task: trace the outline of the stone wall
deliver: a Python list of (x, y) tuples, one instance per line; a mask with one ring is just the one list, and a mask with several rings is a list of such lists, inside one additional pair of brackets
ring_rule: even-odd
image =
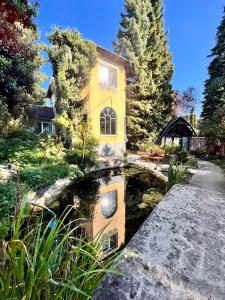
[(205, 190), (185, 185), (178, 185), (173, 187), (155, 209), (125, 248), (119, 261), (117, 268), (123, 275), (107, 275), (101, 286), (97, 289), (94, 295), (94, 300), (126, 300), (130, 299), (143, 300), (220, 300), (225, 299), (225, 287), (224, 283), (225, 273), (225, 195), (214, 191)]
[(98, 152), (99, 156), (114, 156), (122, 157), (124, 152), (126, 151), (126, 144), (124, 143), (100, 143), (99, 147), (98, 148)]

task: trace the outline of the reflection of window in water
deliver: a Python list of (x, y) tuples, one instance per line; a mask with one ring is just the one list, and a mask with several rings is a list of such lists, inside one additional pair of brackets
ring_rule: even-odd
[(103, 252), (107, 252), (114, 249), (118, 248), (118, 232), (116, 232), (103, 238), (102, 250)]
[(108, 218), (112, 217), (115, 213), (117, 209), (117, 205), (118, 199), (117, 190), (115, 190), (110, 192), (104, 193), (103, 192), (100, 196), (101, 206), (101, 211), (102, 215), (106, 218)]

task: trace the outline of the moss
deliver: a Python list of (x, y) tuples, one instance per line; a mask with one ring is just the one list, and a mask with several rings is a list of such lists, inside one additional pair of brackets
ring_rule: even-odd
[(164, 195), (163, 191), (161, 189), (155, 188), (151, 188), (144, 194), (142, 199), (143, 201), (139, 206), (139, 208), (143, 208), (150, 207), (154, 208), (162, 199)]
[(140, 174), (142, 171), (143, 173), (143, 170), (139, 168), (135, 167), (128, 167), (123, 169), (124, 174), (128, 177), (130, 177)]

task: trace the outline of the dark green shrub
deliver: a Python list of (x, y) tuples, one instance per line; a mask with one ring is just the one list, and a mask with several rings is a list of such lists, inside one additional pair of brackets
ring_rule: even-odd
[(13, 214), (15, 206), (16, 200), (16, 187), (15, 183), (9, 183), (5, 184), (0, 184), (0, 220), (3, 218), (8, 217)]
[(185, 163), (188, 159), (188, 152), (185, 150), (181, 150), (176, 153), (177, 158), (177, 162), (180, 163)]
[(13, 155), (9, 160), (10, 163), (16, 162), (22, 167), (24, 167), (28, 165), (35, 166), (40, 166), (44, 164), (49, 164), (54, 162), (55, 160), (55, 158), (53, 157), (51, 158), (46, 155), (46, 153), (39, 148), (35, 148), (31, 150), (27, 149), (26, 149), (23, 151), (16, 151)]
[(195, 157), (191, 156), (188, 156), (188, 158), (186, 162), (185, 161), (184, 166), (195, 169), (196, 168), (198, 168), (198, 163)]
[[(16, 183), (14, 182), (4, 184), (0, 184), (0, 237), (3, 237), (8, 234), (12, 224), (12, 219), (13, 215), (14, 215), (17, 198), (16, 191)], [(29, 191), (29, 187), (28, 187), (24, 184), (20, 184), (19, 190), (20, 192), (20, 196), (23, 198)]]
[(181, 147), (174, 144), (168, 144), (170, 145), (166, 145), (162, 148), (165, 150), (165, 154), (169, 154), (169, 155), (173, 154), (177, 154), (180, 150), (181, 152)]
[(78, 149), (73, 149), (68, 152), (65, 158), (68, 163), (71, 164), (75, 164), (79, 166), (83, 169), (87, 168), (88, 167), (92, 167), (97, 164), (97, 159), (96, 152), (91, 149), (90, 150), (88, 149), (83, 150), (76, 148)]
[(0, 184), (0, 238), (5, 236), (7, 235), (12, 224), (12, 219), (11, 217), (14, 213), (16, 202), (16, 187), (15, 183), (9, 183), (5, 184)]
[(9, 162), (13, 160), (14, 160), (14, 156), (16, 152), (22, 152), (29, 149), (30, 150), (34, 148), (35, 146), (35, 144), (33, 142), (21, 140), (20, 138), (14, 138), (12, 139), (0, 139), (0, 162)]
[(31, 189), (37, 190), (50, 185), (54, 183), (57, 179), (64, 178), (68, 176), (76, 173), (77, 174), (80, 172), (78, 167), (74, 166), (75, 167), (71, 167), (66, 163), (57, 163), (59, 164), (55, 164), (38, 167), (28, 167), (22, 170), (21, 169), (20, 176), (21, 182), (23, 182), (27, 184)]
[(197, 148), (192, 150), (191, 149), (190, 153), (195, 156), (201, 158), (205, 157), (207, 154), (207, 152), (205, 148)]
[(28, 128), (29, 129), (24, 129), (18, 132), (14, 135), (6, 138), (0, 138), (0, 162), (10, 162), (14, 160), (16, 160), (14, 156), (17, 154), (15, 153), (23, 152), (28, 150), (31, 151), (37, 147), (38, 137), (34, 132), (33, 130)]

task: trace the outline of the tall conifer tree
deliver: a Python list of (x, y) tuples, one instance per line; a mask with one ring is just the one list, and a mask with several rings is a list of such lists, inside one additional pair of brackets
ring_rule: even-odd
[(224, 13), (222, 21), (220, 25), (217, 30), (217, 38), (216, 45), (211, 51), (211, 55), (209, 56), (213, 58), (208, 68), (209, 75), (209, 79), (205, 83), (205, 89), (204, 93), (205, 97), (203, 104), (203, 109), (202, 113), (203, 121), (205, 120), (208, 124), (211, 118), (215, 123), (215, 119), (213, 115), (217, 109), (221, 109), (225, 104), (225, 7), (224, 9)]
[(174, 100), (171, 82), (173, 71), (173, 66), (171, 62), (171, 57), (167, 45), (166, 33), (164, 29), (162, 6), (161, 0), (125, 0), (125, 4), (126, 14), (121, 14), (121, 18), (120, 28), (117, 36), (119, 41), (114, 43), (115, 51), (125, 57), (130, 61), (133, 71), (133, 81), (130, 87), (129, 98), (127, 102), (128, 114), (128, 137), (130, 142), (135, 143), (140, 142), (147, 139), (155, 134), (160, 130), (171, 114)]

